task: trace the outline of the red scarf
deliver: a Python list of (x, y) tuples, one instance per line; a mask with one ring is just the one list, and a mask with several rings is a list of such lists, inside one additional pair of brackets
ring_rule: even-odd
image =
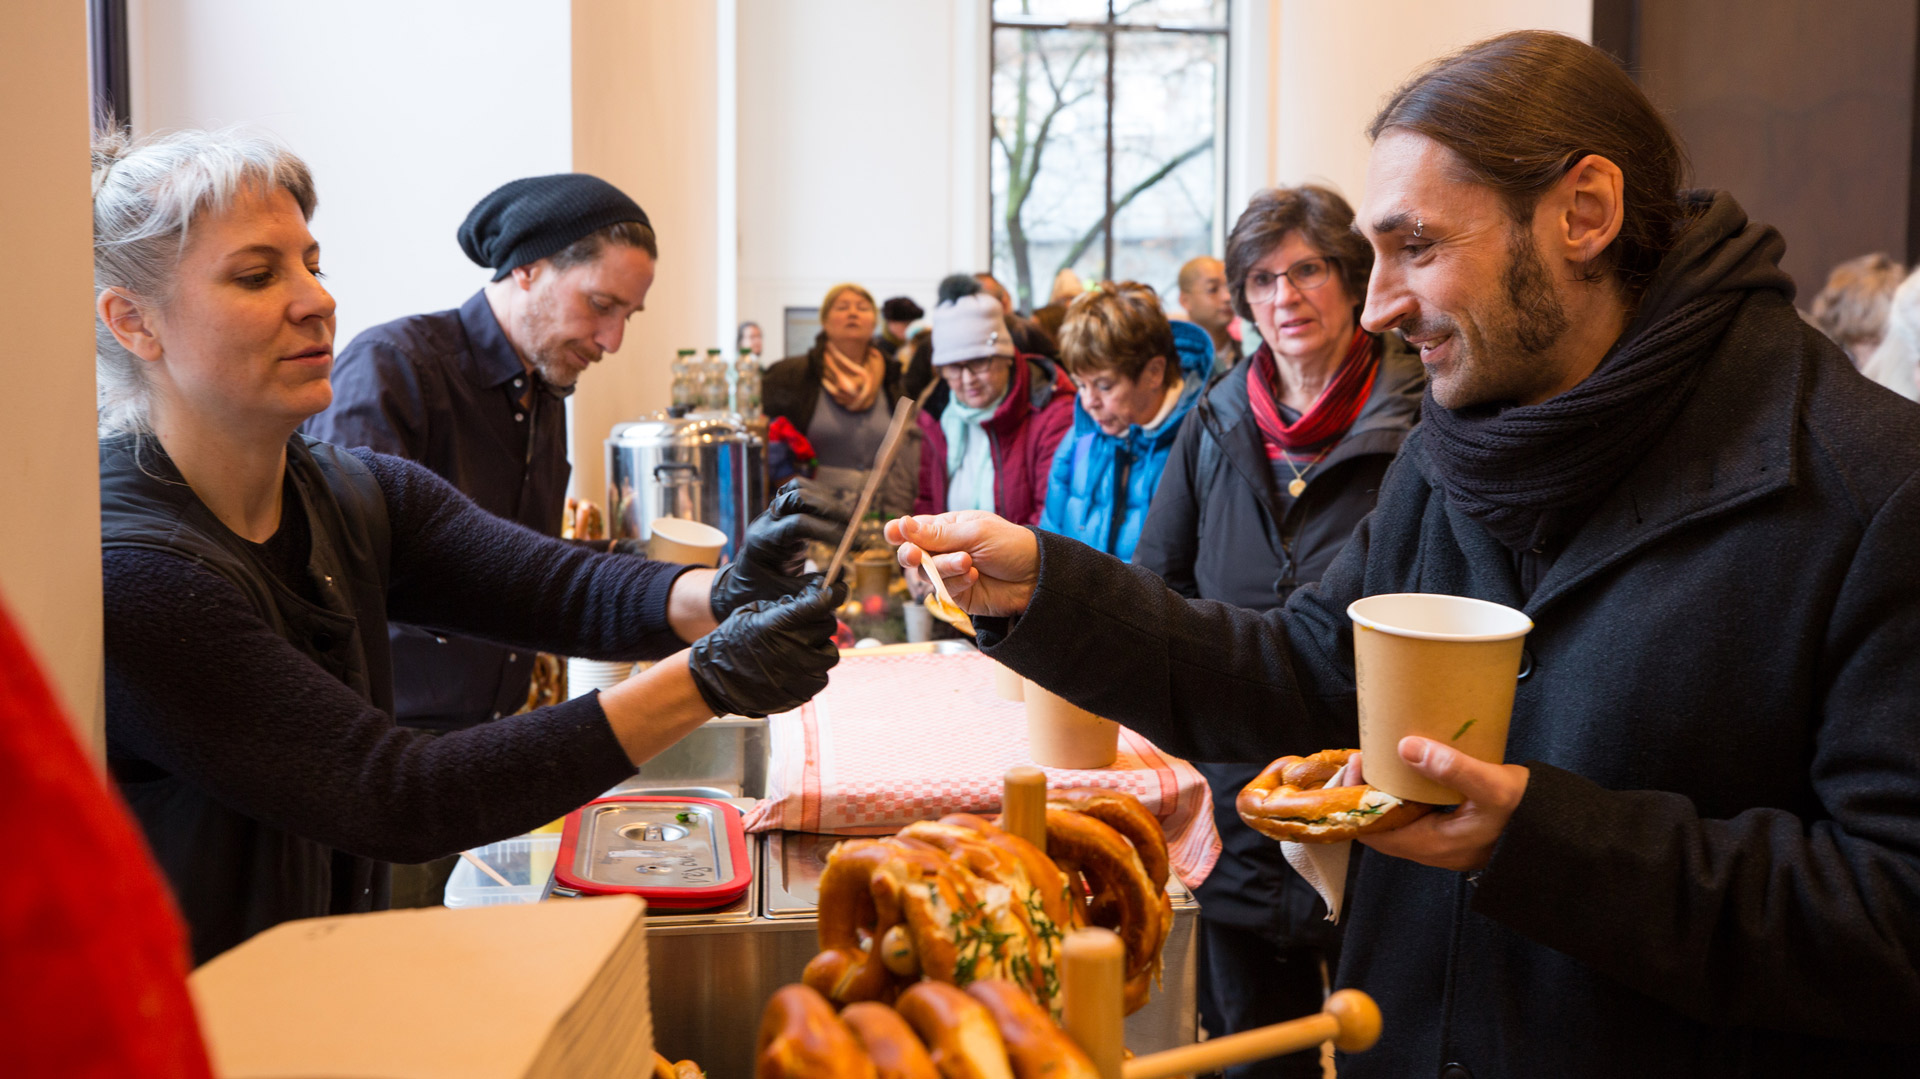
[(1262, 344), (1249, 365), (1248, 382), (1250, 406), (1270, 460), (1285, 458), (1290, 451), (1308, 449), (1342, 436), (1352, 426), (1369, 395), (1378, 372), (1380, 352), (1374, 339), (1362, 329), (1357, 329), (1349, 349), (1335, 378), (1325, 387), (1309, 409), (1290, 425), (1283, 421), (1277, 402), (1278, 370), (1270, 345)]

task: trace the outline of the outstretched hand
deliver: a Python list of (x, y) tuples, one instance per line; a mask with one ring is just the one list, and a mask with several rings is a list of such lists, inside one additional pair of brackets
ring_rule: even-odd
[[(1465, 796), (1465, 801), (1452, 811), (1429, 813), (1403, 828), (1361, 837), (1359, 841), (1383, 854), (1455, 871), (1473, 871), (1486, 867), (1494, 847), (1524, 795), (1531, 775), (1525, 766), (1487, 763), (1432, 739), (1408, 735), (1397, 744), (1402, 760), (1426, 777)], [(1361, 777), (1355, 782), (1364, 782), (1363, 755), (1355, 755)]]
[(737, 558), (714, 577), (708, 601), (715, 621), (723, 620), (736, 609), (756, 601), (775, 601), (801, 592), (809, 584), (802, 573), (809, 542), (836, 544), (847, 526), (847, 512), (830, 489), (805, 479), (794, 479), (778, 490), (768, 509), (749, 523)]
[(926, 565), (942, 576), (957, 605), (972, 615), (1009, 616), (1025, 611), (1037, 581), (1039, 557), (1037, 540), (1031, 530), (984, 511), (971, 510), (942, 514), (898, 518), (885, 524), (886, 540), (897, 545), (900, 564), (910, 568)]

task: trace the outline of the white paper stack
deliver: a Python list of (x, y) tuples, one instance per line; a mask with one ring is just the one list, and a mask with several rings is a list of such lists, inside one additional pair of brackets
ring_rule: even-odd
[(644, 902), (631, 895), (462, 910), (431, 908), (307, 920), (283, 924), (214, 959), (191, 974), (190, 985), (216, 1074), (224, 1079), (280, 1079), (301, 1076), (335, 1079), (586, 1079), (649, 1075), (653, 1058)]

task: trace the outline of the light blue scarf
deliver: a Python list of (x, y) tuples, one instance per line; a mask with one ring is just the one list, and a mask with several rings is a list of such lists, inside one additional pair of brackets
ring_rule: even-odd
[(981, 408), (970, 408), (961, 403), (956, 395), (949, 400), (940, 418), (941, 427), (947, 442), (948, 511), (976, 509), (992, 512), (996, 509), (994, 493), (995, 470), (989, 437), (983, 429), (983, 421), (991, 416), (1005, 397), (1004, 392), (1001, 397)]

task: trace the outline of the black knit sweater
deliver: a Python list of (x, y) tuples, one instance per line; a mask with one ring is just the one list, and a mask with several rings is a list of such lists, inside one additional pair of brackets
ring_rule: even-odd
[[(143, 548), (113, 548), (104, 557), (107, 740), (109, 763), (137, 810), (142, 783), (185, 783), (245, 817), (351, 854), (388, 861), (418, 862), (530, 830), (579, 806), (633, 771), (594, 695), (442, 736), (404, 729), (271, 630), (233, 584), (180, 555)], [(433, 473), (399, 458), (356, 449), (384, 493), (392, 534), (389, 610), (394, 618), (536, 649), (608, 658), (656, 658), (682, 647), (666, 622), (668, 597), (681, 566), (586, 551), (484, 513)], [(194, 874), (192, 837), (149, 835), (177, 891)], [(368, 647), (387, 647), (383, 632)]]

